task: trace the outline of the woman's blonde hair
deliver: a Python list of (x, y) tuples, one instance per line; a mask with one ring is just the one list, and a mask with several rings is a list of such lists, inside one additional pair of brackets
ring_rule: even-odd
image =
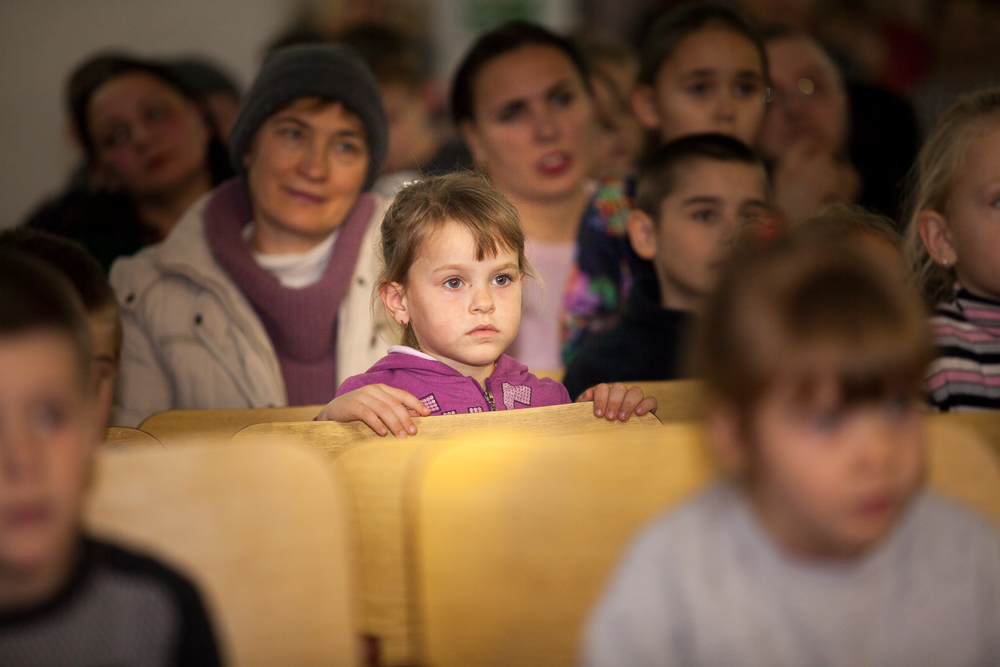
[[(382, 289), (393, 283), (406, 287), (409, 270), (416, 260), (424, 242), (448, 222), (457, 223), (470, 231), (476, 242), (477, 260), (495, 257), (502, 248), (517, 252), (519, 270), (522, 275), (535, 275), (525, 256), (525, 239), (516, 209), (511, 202), (482, 176), (470, 171), (426, 178), (406, 186), (397, 195), (384, 217), (381, 228), (381, 251), (382, 269), (375, 286), (373, 305), (378, 306)], [(401, 329), (399, 339), (402, 344), (417, 348), (418, 343), (411, 327), (401, 328), (388, 317), (388, 325), (397, 330)]]
[(920, 235), (917, 219), (922, 212), (930, 210), (946, 216), (948, 202), (957, 177), (974, 139), (1000, 120), (1000, 87), (974, 93), (961, 98), (941, 116), (922, 148), (910, 175), (911, 185), (903, 244), (904, 257), (915, 279), (931, 304), (951, 300), (954, 277), (953, 271), (940, 266), (930, 255)]

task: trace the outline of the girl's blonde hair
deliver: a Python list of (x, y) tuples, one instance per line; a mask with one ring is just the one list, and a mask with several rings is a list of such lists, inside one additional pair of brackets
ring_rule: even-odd
[(974, 139), (1000, 121), (1000, 87), (974, 93), (961, 98), (941, 116), (922, 148), (910, 175), (911, 185), (906, 228), (903, 241), (903, 253), (908, 266), (930, 304), (951, 300), (954, 277), (953, 271), (940, 266), (930, 255), (920, 235), (917, 219), (922, 212), (930, 210), (946, 216), (948, 202), (958, 174)]
[[(535, 276), (525, 256), (525, 239), (516, 209), (511, 202), (482, 176), (470, 171), (426, 178), (406, 186), (397, 195), (384, 217), (381, 228), (381, 251), (382, 269), (375, 286), (373, 303), (379, 303), (383, 287), (396, 283), (405, 288), (410, 268), (416, 260), (424, 242), (448, 222), (456, 223), (468, 229), (476, 240), (477, 260), (495, 257), (502, 248), (517, 252), (520, 275)], [(401, 328), (388, 317), (388, 326), (401, 331), (399, 339), (404, 346), (419, 347), (411, 327)]]

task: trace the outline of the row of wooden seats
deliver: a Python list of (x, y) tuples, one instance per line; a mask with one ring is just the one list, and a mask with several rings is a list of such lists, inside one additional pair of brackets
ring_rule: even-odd
[[(642, 522), (694, 491), (715, 473), (697, 425), (680, 423), (661, 428), (652, 417), (623, 425), (587, 418), (588, 405), (423, 420), (418, 436), (402, 441), (378, 439), (362, 428), (350, 438), (331, 423), (257, 425), (240, 433), (228, 447), (158, 448), (102, 453), (102, 473), (93, 505), (95, 526), (152, 546), (198, 575), (217, 611), (235, 664), (326, 663), (351, 637), (333, 640), (339, 629), (356, 627), (380, 639), (385, 664), (571, 664), (579, 626), (621, 549)], [(1000, 467), (982, 437), (1000, 434), (1000, 421), (994, 415), (931, 417), (930, 485), (982, 508), (1000, 527)], [(305, 479), (318, 480), (316, 460), (297, 452), (294, 464), (280, 460), (286, 449), (258, 442), (285, 437), (325, 453), (327, 490), (311, 490)], [(340, 613), (332, 611), (352, 559), (357, 564), (357, 623), (352, 625), (346, 601)], [(473, 435), (454, 433), (451, 425), (469, 426), (477, 427)], [(354, 541), (347, 556), (336, 548)], [(160, 456), (178, 456), (161, 466)]]
[[(138, 428), (160, 442), (199, 440), (204, 441), (224, 442), (242, 429), (259, 424), (311, 421), (322, 409), (322, 405), (280, 408), (268, 408), (233, 410), (177, 410), (154, 414), (146, 419)], [(698, 381), (682, 380), (676, 381), (635, 383), (643, 389), (645, 395), (657, 398), (659, 408), (657, 415), (662, 422), (695, 420), (701, 415), (702, 391)], [(133, 442), (140, 438), (133, 433), (137, 429), (117, 429), (115, 433), (109, 433), (109, 441), (126, 440)], [(345, 437), (366, 427), (361, 426), (356, 429), (346, 431)]]

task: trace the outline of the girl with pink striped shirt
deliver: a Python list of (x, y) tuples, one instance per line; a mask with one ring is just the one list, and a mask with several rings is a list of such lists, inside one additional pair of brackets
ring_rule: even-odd
[(909, 223), (904, 243), (907, 259), (931, 303), (937, 304), (930, 322), (939, 353), (927, 370), (926, 382), (930, 404), (942, 411), (1000, 410), (1000, 89), (981, 91), (960, 99), (941, 117), (918, 156)]

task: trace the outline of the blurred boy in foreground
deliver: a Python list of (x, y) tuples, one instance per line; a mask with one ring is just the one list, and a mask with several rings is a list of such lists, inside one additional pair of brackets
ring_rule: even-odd
[(702, 320), (698, 366), (707, 383), (710, 438), (730, 475), (685, 505), (652, 523), (632, 547), (591, 619), (584, 645), (585, 665), (1000, 665), (1000, 538), (985, 522), (967, 510), (922, 490), (925, 455), (920, 403), (922, 374), (932, 351), (922, 304), (893, 268), (880, 265), (851, 246), (793, 236), (738, 257), (727, 268)]
[(51, 268), (25, 254), (0, 250), (0, 665), (52, 665), (90, 667), (94, 665), (219, 665), (219, 656), (209, 621), (197, 590), (187, 580), (158, 562), (84, 535), (81, 523), (83, 499), (95, 452), (104, 433), (91, 373), (92, 344), (84, 309), (68, 283)]

